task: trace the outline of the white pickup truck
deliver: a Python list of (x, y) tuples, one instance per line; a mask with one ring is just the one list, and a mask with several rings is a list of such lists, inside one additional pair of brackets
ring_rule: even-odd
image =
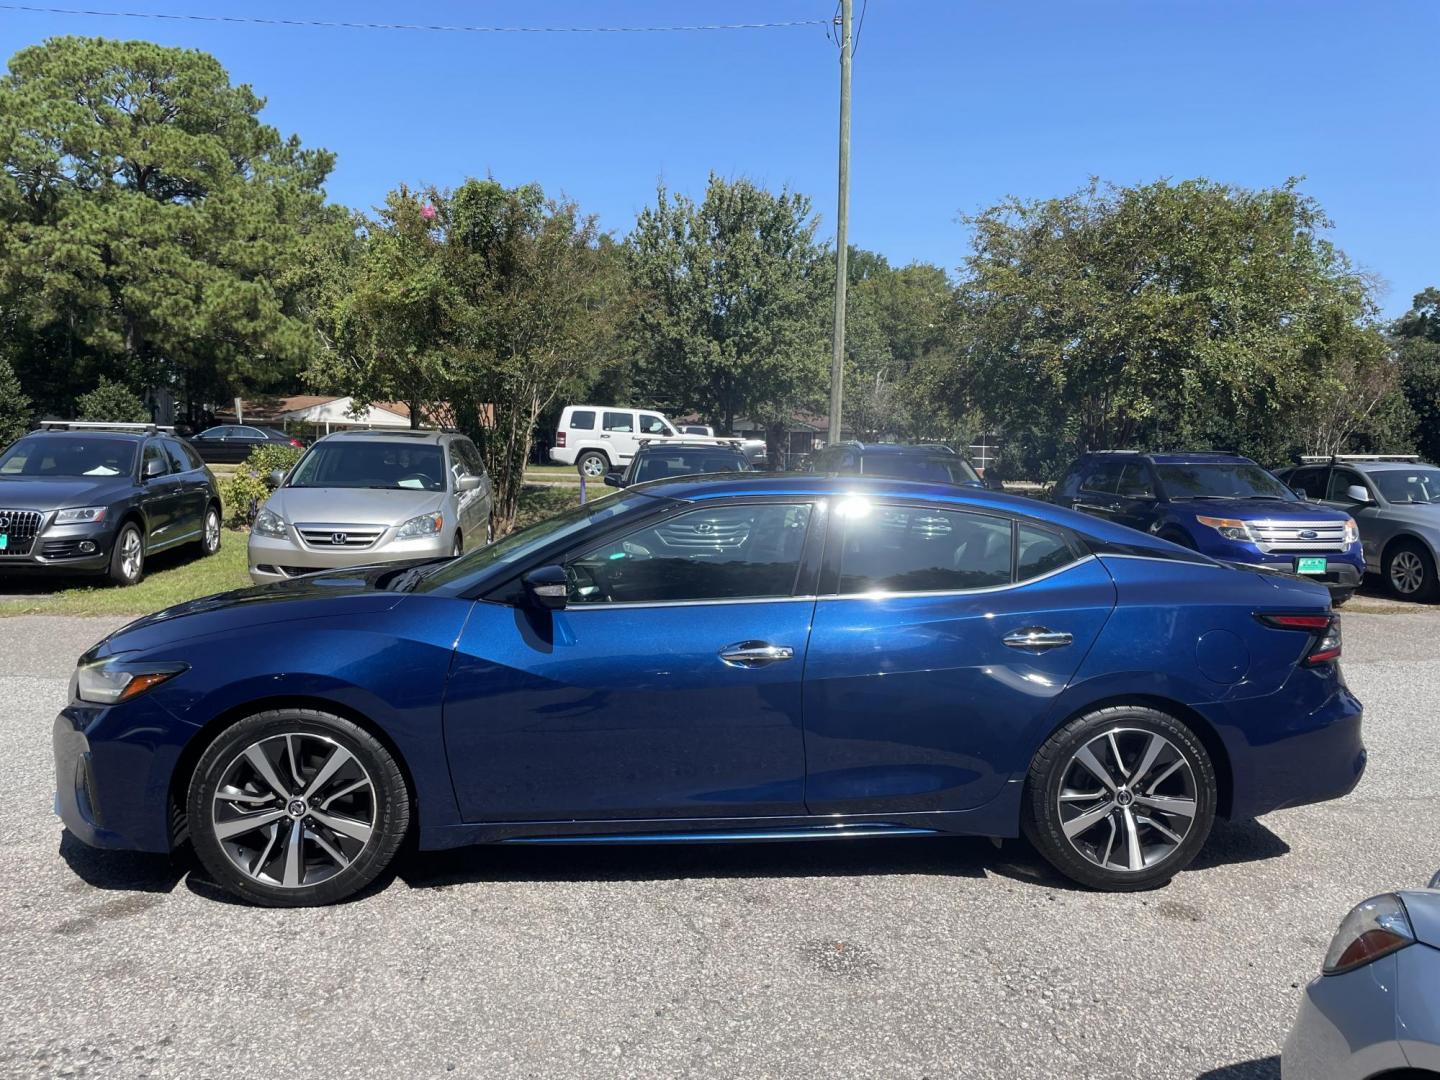
[[(616, 406), (572, 405), (563, 408), (549, 457), (554, 462), (577, 467), (588, 478), (600, 478), (612, 469), (628, 464), (643, 440), (683, 439), (689, 442), (705, 441), (706, 437), (679, 433), (675, 425), (657, 411)], [(766, 453), (763, 440), (745, 440), (744, 447), (754, 466), (763, 467)], [(717, 443), (731, 441), (720, 437), (710, 437)]]

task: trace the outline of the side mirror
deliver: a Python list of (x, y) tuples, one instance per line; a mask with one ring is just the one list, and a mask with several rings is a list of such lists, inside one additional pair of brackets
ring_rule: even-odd
[(1346, 495), (1349, 500), (1355, 503), (1369, 503), (1372, 501), (1367, 488), (1362, 485), (1350, 485), (1346, 491)]
[(156, 458), (151, 458), (145, 461), (143, 476), (147, 480), (153, 479), (163, 475), (167, 472), (167, 468), (163, 460)]
[(617, 488), (623, 488), (625, 485), (623, 481), (623, 472), (617, 471), (610, 471), (604, 474), (603, 481), (606, 486)]
[(481, 485), (481, 479), (478, 475), (468, 474), (458, 478), (457, 489), (462, 492), (477, 490)]
[(568, 589), (568, 580), (564, 567), (557, 565), (547, 565), (535, 569), (524, 575), (522, 580), (528, 596), (537, 607), (552, 610), (566, 608)]
[(276, 469), (269, 472), (265, 478), (265, 483), (272, 489), (278, 488), (283, 482), (285, 478), (285, 471), (280, 469)]
[(1291, 490), (1297, 497), (1303, 501), (1308, 501), (1309, 497), (1308, 493), (1305, 489), (1298, 487), (1292, 487)]

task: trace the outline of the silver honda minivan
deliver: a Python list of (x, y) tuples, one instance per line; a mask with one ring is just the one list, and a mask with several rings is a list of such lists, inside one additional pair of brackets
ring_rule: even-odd
[(492, 484), (478, 450), (468, 438), (452, 432), (355, 430), (333, 433), (318, 440), (280, 482), (257, 515), (248, 543), (249, 573), (255, 583), (278, 581), (323, 569), (457, 554), (491, 540)]

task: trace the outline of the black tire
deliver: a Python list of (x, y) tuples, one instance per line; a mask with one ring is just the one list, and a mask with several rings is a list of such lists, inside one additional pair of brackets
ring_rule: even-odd
[(576, 463), (577, 470), (588, 479), (601, 479), (609, 469), (610, 463), (606, 454), (599, 451), (590, 450), (582, 453), (578, 456)]
[(1435, 601), (1440, 595), (1437, 580), (1435, 560), (1424, 545), (1414, 540), (1402, 539), (1391, 545), (1386, 551), (1383, 561), (1382, 572), (1389, 591), (1398, 599), (1427, 603)]
[(133, 586), (143, 579), (145, 559), (144, 546), (144, 533), (136, 522), (126, 522), (119, 531), (114, 543), (107, 573), (108, 578), (117, 586)]
[(212, 504), (207, 507), (203, 520), (201, 536), (198, 542), (203, 556), (211, 556), (216, 554), (221, 550), (222, 536), (220, 509), (218, 505)]
[(1197, 550), (1197, 546), (1191, 538), (1186, 534), (1176, 529), (1171, 528), (1163, 531), (1159, 534), (1160, 538), (1176, 544), (1190, 550)]
[(458, 530), (454, 537), (452, 545), (451, 558), (457, 558), (464, 553), (464, 543), (462, 535)]
[[(1217, 784), (1213, 766), (1201, 742), (1187, 725), (1164, 712), (1141, 706), (1118, 706), (1096, 710), (1065, 724), (1044, 743), (1032, 761), (1022, 805), (1022, 827), (1027, 838), (1056, 870), (1082, 885), (1105, 891), (1136, 891), (1162, 886), (1193, 860), (1209, 836), (1217, 805)], [(1129, 790), (1124, 765), (1134, 771), (1152, 742), (1147, 735), (1158, 735), (1165, 746), (1139, 780), (1151, 780), (1143, 795), (1131, 792), (1126, 802), (1120, 792)], [(1119, 784), (1111, 791), (1077, 756), (1087, 749)], [(1066, 782), (1078, 775), (1093, 783), (1100, 797), (1092, 803), (1083, 802)], [(1137, 859), (1103, 844), (1126, 841), (1133, 834)], [(1084, 817), (1092, 823), (1069, 839), (1064, 826)], [(1120, 769), (1113, 768), (1110, 733), (1121, 750)], [(1182, 808), (1189, 802), (1189, 817), (1159, 808), (1161, 804)], [(1121, 868), (1116, 864), (1122, 857), (1139, 869)], [(1100, 739), (1102, 753), (1089, 749)], [(1178, 760), (1184, 764), (1166, 772)], [(1149, 820), (1163, 822), (1163, 830)], [(1167, 836), (1180, 837), (1173, 845)]]
[(1339, 608), (1352, 599), (1355, 593), (1356, 589), (1345, 589), (1331, 592), (1331, 604), (1332, 608)]
[[(192, 774), (187, 797), (188, 829), (198, 858), (217, 883), (240, 899), (262, 906), (291, 907), (324, 905), (341, 901), (364, 889), (391, 865), (408, 832), (411, 815), (410, 795), (398, 764), (385, 746), (365, 729), (346, 719), (314, 709), (282, 709), (257, 713), (228, 726), (204, 751)], [(292, 790), (283, 801), (259, 781), (238, 787), (235, 769), (250, 770), (248, 751), (262, 745), (266, 747), (301, 746), (299, 763), (292, 764), (281, 756), (270, 761), (275, 778)], [(331, 782), (345, 786), (356, 775), (369, 782), (332, 809), (332, 799), (319, 799), (329, 788), (319, 788), (313, 805), (308, 805), (293, 776), (313, 784), (336, 746), (353, 756)], [(257, 827), (235, 836), (229, 849), (217, 834), (217, 818), (224, 813), (226, 825), (248, 813), (269, 815), (281, 809), (271, 843), (282, 845), (272, 853), (261, 845), (265, 833)], [(345, 866), (324, 852), (321, 839), (343, 850), (341, 835), (320, 825), (310, 814), (369, 828), (362, 840), (354, 839)], [(290, 871), (288, 840), (300, 837), (297, 884), (286, 886), (282, 880)], [(246, 807), (216, 797), (224, 781), (227, 790), (256, 791), (245, 796)], [(243, 870), (236, 859), (255, 863), (251, 871)], [(240, 851), (239, 844), (250, 844), (253, 855)]]

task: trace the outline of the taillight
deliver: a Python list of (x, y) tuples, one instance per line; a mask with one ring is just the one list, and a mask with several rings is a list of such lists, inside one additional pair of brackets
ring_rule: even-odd
[(1336, 660), (1340, 657), (1342, 649), (1341, 629), (1339, 616), (1332, 614), (1259, 614), (1258, 618), (1263, 624), (1278, 629), (1306, 632), (1312, 635), (1311, 645), (1302, 663), (1308, 667)]
[(303, 448), (303, 443), (299, 439), (295, 438), (290, 438), (289, 445), (296, 448)]
[(555, 446), (559, 448), (564, 448), (566, 445), (566, 433), (563, 431), (557, 431), (556, 436)]

